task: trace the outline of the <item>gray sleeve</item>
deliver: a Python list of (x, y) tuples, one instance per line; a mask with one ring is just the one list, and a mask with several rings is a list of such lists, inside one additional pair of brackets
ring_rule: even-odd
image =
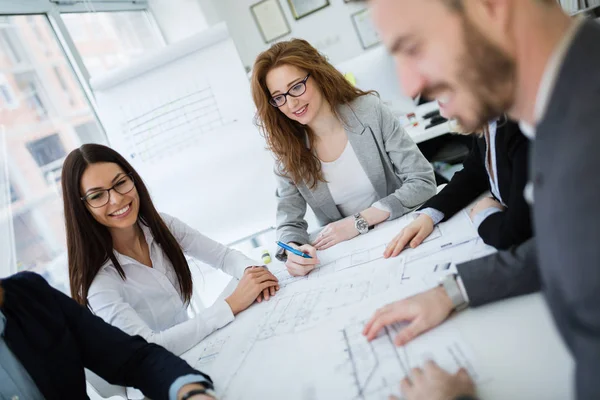
[(295, 184), (276, 167), (275, 172), (277, 185), (276, 194), (277, 201), (276, 224), (276, 234), (277, 240), (285, 243), (294, 242), (301, 244), (305, 244), (309, 243), (309, 236), (307, 232), (308, 224), (304, 218), (306, 213), (307, 203)]
[(485, 257), (457, 265), (458, 273), (465, 287), (469, 300), (469, 304), (474, 307), (483, 305), (494, 301), (539, 291), (541, 287), (536, 252), (535, 237), (520, 245), (505, 251), (501, 251)]
[(378, 109), (380, 113), (380, 125), (384, 141), (385, 150), (390, 158), (394, 167), (394, 172), (401, 181), (401, 187), (378, 202), (391, 211), (389, 219), (395, 219), (414, 209), (436, 194), (436, 185), (433, 167), (423, 155), (415, 143), (405, 130), (401, 127), (399, 121), (386, 106), (380, 103)]

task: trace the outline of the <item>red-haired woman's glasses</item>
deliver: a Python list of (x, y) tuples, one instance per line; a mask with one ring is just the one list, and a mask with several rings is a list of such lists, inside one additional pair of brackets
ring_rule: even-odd
[(119, 177), (117, 182), (110, 188), (106, 189), (96, 190), (87, 194), (86, 196), (81, 197), (81, 200), (86, 202), (89, 206), (94, 208), (98, 208), (102, 207), (108, 203), (110, 199), (110, 191), (113, 190), (122, 195), (126, 194), (133, 190), (135, 184), (131, 173), (128, 173)]
[(302, 95), (306, 92), (306, 82), (310, 76), (310, 72), (303, 80), (295, 84), (290, 88), (288, 92), (271, 97), (269, 103), (274, 107), (278, 108), (284, 105), (287, 101), (287, 96), (298, 97)]

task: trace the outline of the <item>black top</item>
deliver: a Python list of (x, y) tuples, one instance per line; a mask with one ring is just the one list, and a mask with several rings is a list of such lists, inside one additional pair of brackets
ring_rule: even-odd
[(155, 399), (167, 399), (171, 384), (179, 377), (191, 374), (202, 375), (210, 381), (209, 377), (195, 370), (182, 360), (158, 345), (148, 343), (140, 336), (130, 336), (95, 316), (91, 312), (51, 286), (39, 275), (29, 272), (23, 272), (1, 281), (5, 299), (2, 311), (6, 318), (4, 341), (28, 372), (40, 391), (46, 399), (87, 399), (84, 366), (112, 384), (136, 387), (148, 397)]
[[(478, 232), (485, 243), (500, 249), (505, 249), (523, 242), (532, 236), (532, 232), (529, 206), (524, 199), (523, 192), (528, 180), (528, 153), (529, 141), (521, 132), (517, 124), (511, 121), (505, 122), (499, 121), (496, 136), (496, 164), (498, 184), (500, 194), (507, 208), (504, 212), (496, 213), (485, 219), (479, 227)], [(486, 146), (485, 138), (476, 136), (471, 151), (465, 160), (463, 170), (457, 172), (443, 190), (424, 204), (421, 209), (430, 207), (444, 213), (444, 220), (448, 219), (474, 200), (485, 191), (490, 189), (489, 177), (485, 166)]]

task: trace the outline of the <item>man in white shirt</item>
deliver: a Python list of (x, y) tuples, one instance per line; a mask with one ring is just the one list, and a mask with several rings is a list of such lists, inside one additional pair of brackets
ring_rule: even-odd
[[(521, 123), (523, 130), (531, 139), (535, 138), (531, 174), (533, 189), (528, 190), (528, 197), (534, 204), (534, 228), (537, 236), (515, 249), (456, 266), (459, 274), (446, 277), (439, 287), (380, 309), (364, 329), (369, 340), (387, 324), (402, 321), (410, 322), (396, 337), (396, 345), (402, 345), (444, 321), (453, 310), (480, 305), (505, 298), (542, 290), (560, 332), (576, 361), (575, 391), (580, 399), (600, 399), (600, 382), (597, 378), (600, 354), (600, 248), (597, 244), (600, 209), (597, 205), (600, 189), (594, 178), (600, 167), (599, 149), (600, 103), (600, 25), (591, 21), (574, 20), (565, 15), (555, 0), (370, 0), (370, 4), (384, 43), (396, 58), (401, 81), (408, 96), (422, 92), (437, 99), (446, 115), (456, 118), (467, 128), (475, 127), (504, 112)], [(472, 398), (475, 394), (474, 386), (464, 371), (451, 376), (430, 362), (423, 370), (416, 368), (400, 385), (407, 400)]]

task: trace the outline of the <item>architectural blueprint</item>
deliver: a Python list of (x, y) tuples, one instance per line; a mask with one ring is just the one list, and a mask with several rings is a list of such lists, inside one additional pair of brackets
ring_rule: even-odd
[(367, 342), (362, 332), (365, 323), (377, 309), (388, 303), (419, 293), (437, 282), (439, 275), (452, 271), (456, 262), (470, 259), (474, 253), (481, 253), (486, 250), (472, 235), (470, 221), (459, 218), (452, 222), (460, 227), (455, 234), (442, 223), (427, 242), (392, 259), (382, 259), (385, 242), (396, 229), (378, 229), (367, 235), (339, 245), (319, 255), (321, 265), (305, 277), (290, 277), (282, 264), (270, 268), (280, 280), (281, 290), (269, 301), (256, 304), (236, 317), (236, 321), (211, 335), (184, 358), (193, 365), (209, 373), (215, 382), (219, 397), (227, 400), (250, 399), (361, 399), (365, 400), (384, 399), (397, 392), (399, 382), (413, 368), (431, 359), (450, 372), (464, 366), (478, 382), (486, 371), (459, 331), (443, 325), (399, 348), (392, 344), (400, 326), (387, 327), (373, 342)]
[(466, 369), (477, 383), (480, 379), (480, 374), (474, 357), (468, 345), (462, 340), (457, 332), (448, 331), (436, 338), (434, 332), (417, 339), (402, 347), (396, 347), (393, 342), (394, 338), (403, 325), (398, 324), (388, 327), (375, 339), (371, 342), (367, 341), (362, 334), (365, 321), (360, 322), (347, 325), (342, 331), (346, 348), (347, 360), (352, 369), (356, 391), (355, 398), (367, 400), (388, 399), (390, 393), (397, 393), (398, 385), (401, 379), (410, 374), (412, 368), (423, 365), (427, 360), (432, 360), (448, 371), (455, 372), (462, 367)]
[[(222, 398), (232, 400), (253, 398), (276, 399), (385, 399), (396, 390), (400, 381), (412, 367), (422, 365), (425, 360), (432, 359), (448, 370), (455, 370), (463, 365), (477, 376), (481, 373), (475, 356), (458, 332), (445, 329), (438, 334), (436, 329), (402, 348), (395, 348), (392, 341), (399, 327), (390, 327), (369, 344), (362, 334), (363, 325), (376, 309), (392, 301), (418, 293), (425, 287), (422, 283), (403, 283), (400, 279), (402, 272), (400, 259), (389, 263), (346, 270), (339, 279), (312, 282), (308, 280), (282, 289), (278, 295), (240, 315), (244, 319), (239, 326), (225, 327), (218, 333), (229, 339), (224, 346), (218, 339), (206, 345), (202, 356), (191, 364), (204, 369), (204, 362), (209, 361), (208, 370), (217, 384), (217, 391)], [(219, 351), (218, 358), (211, 360), (217, 347)]]

